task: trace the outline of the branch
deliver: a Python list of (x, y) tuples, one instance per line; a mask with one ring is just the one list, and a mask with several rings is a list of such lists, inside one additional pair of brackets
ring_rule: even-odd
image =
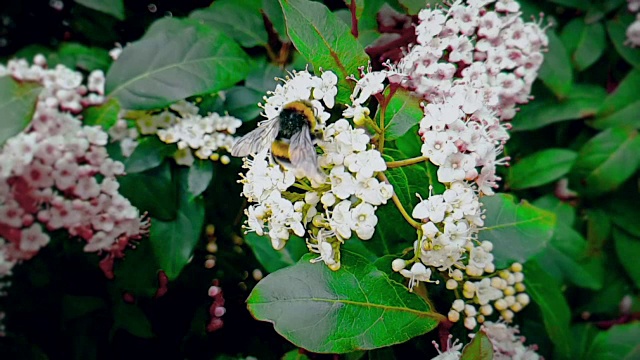
[[(417, 229), (421, 229), (421, 224), (413, 219), (411, 217), (404, 208), (399, 199), (395, 193), (395, 188), (393, 196), (392, 194), (392, 199), (394, 203), (402, 215), (405, 220), (413, 227)], [(380, 180), (385, 182), (391, 185), (384, 173), (380, 172), (377, 176)]]
[(427, 157), (421, 156), (420, 157), (416, 157), (408, 159), (402, 160), (397, 161), (387, 162), (386, 163), (387, 168), (396, 168), (416, 164), (421, 162), (426, 161), (430, 158)]

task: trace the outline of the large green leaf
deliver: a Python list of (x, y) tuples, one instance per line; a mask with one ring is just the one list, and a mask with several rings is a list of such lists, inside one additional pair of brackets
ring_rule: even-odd
[(245, 241), (251, 248), (254, 254), (260, 263), (267, 271), (271, 273), (285, 267), (293, 265), (305, 254), (309, 252), (304, 239), (294, 236), (291, 237), (284, 248), (280, 250), (274, 250), (270, 239), (267, 235), (259, 236), (254, 232), (250, 232), (245, 235)]
[(164, 143), (155, 136), (148, 136), (140, 139), (139, 142), (131, 156), (123, 160), (126, 172), (130, 174), (140, 172), (159, 166), (164, 160), (164, 159), (175, 151), (175, 146)]
[(62, 64), (72, 69), (81, 69), (85, 71), (90, 71), (99, 69), (104, 70), (108, 68), (112, 61), (107, 50), (97, 47), (90, 47), (77, 43), (65, 43), (60, 46), (56, 52), (47, 56), (47, 61), (49, 68), (56, 64)]
[(84, 125), (88, 125), (92, 126), (99, 125), (105, 130), (110, 129), (117, 122), (120, 109), (120, 105), (116, 99), (110, 99), (103, 104), (96, 106), (92, 106), (84, 109), (82, 113), (83, 121)]
[(640, 358), (640, 344), (637, 339), (640, 339), (640, 322), (632, 322), (632, 323), (613, 326), (612, 328), (605, 332), (601, 332), (593, 339), (585, 360), (632, 360)]
[(513, 127), (513, 131), (534, 130), (555, 123), (563, 121), (587, 118), (596, 114), (607, 94), (604, 88), (597, 86), (581, 84), (574, 84), (570, 92), (563, 99), (538, 99), (522, 107), (515, 117), (512, 122)]
[(400, 89), (393, 95), (388, 104), (385, 113), (385, 135), (387, 139), (392, 140), (401, 137), (415, 125), (419, 124), (424, 115), (423, 111), (420, 105), (421, 100), (405, 90)]
[(562, 292), (560, 286), (555, 279), (546, 273), (541, 266), (534, 261), (529, 261), (524, 266), (524, 282), (527, 288), (527, 292), (535, 303), (540, 308), (547, 333), (561, 355), (568, 357), (571, 351), (571, 337), (570, 328), (571, 312)]
[(124, 258), (117, 261), (114, 267), (114, 284), (118, 291), (118, 293), (127, 292), (135, 296), (140, 296), (148, 298), (152, 297), (157, 291), (158, 287), (158, 272), (160, 268), (155, 258), (151, 244), (149, 239), (145, 238), (133, 249), (128, 249)]
[(311, 255), (306, 255), (295, 265), (280, 270), (265, 277), (254, 289), (247, 300), (249, 311), (259, 320), (272, 322), (279, 333), (297, 346), (319, 353), (344, 353), (360, 350), (372, 349), (404, 342), (435, 328), (441, 315), (436, 314), (422, 298), (410, 292), (402, 285), (394, 281), (359, 255), (342, 250), (342, 268), (337, 271), (332, 271), (322, 263), (310, 263)]
[(9, 76), (0, 77), (0, 112), (3, 116), (0, 116), (0, 147), (9, 138), (19, 133), (31, 122), (38, 96), (42, 88), (38, 84), (26, 82), (19, 83)]
[(215, 0), (209, 8), (196, 10), (188, 17), (198, 20), (211, 27), (224, 33), (235, 40), (244, 47), (263, 46), (267, 45), (268, 37), (260, 10), (262, 4), (262, 0), (247, 0), (243, 1), (229, 0)]
[(567, 24), (563, 29), (561, 34), (561, 38), (566, 48), (571, 55), (571, 59), (577, 71), (581, 71), (587, 68), (596, 62), (603, 53), (606, 47), (606, 38), (604, 26), (600, 22), (586, 23), (583, 18), (576, 18)]
[(637, 135), (637, 131), (623, 128), (609, 128), (593, 137), (580, 149), (578, 157), (570, 173), (570, 187), (585, 196), (597, 196), (614, 190), (624, 182), (637, 170), (640, 160), (637, 155), (640, 150), (640, 139)]
[(640, 128), (640, 117), (637, 116), (640, 109), (640, 99), (638, 99), (638, 93), (640, 93), (640, 70), (634, 69), (628, 73), (628, 74), (612, 93), (606, 98), (596, 115), (596, 119), (589, 123), (591, 126), (600, 129), (617, 126), (626, 126), (636, 128)]
[(635, 16), (631, 15), (626, 9), (622, 9), (619, 15), (607, 22), (607, 32), (617, 51), (627, 62), (636, 68), (640, 68), (640, 49), (636, 48), (632, 48), (626, 45), (625, 46), (626, 38), (626, 29), (633, 23)]
[(139, 173), (132, 173), (118, 178), (120, 185), (119, 192), (124, 196), (129, 199), (132, 204), (143, 212), (148, 212), (151, 217), (166, 220), (173, 220), (176, 216), (177, 198), (175, 184), (172, 183), (172, 177), (169, 163), (166, 161), (159, 166)]
[(485, 226), (480, 230), (478, 237), (480, 241), (488, 240), (494, 244), (493, 253), (495, 257), (495, 265), (499, 268), (507, 267), (510, 263), (515, 261), (523, 263), (543, 250), (548, 244), (552, 236), (556, 221), (555, 214), (538, 208), (525, 201), (516, 204), (514, 196), (507, 194), (495, 194), (497, 195), (484, 197), (482, 201), (485, 212)]
[(193, 197), (197, 196), (201, 194), (206, 190), (214, 176), (214, 169), (212, 161), (208, 159), (203, 160), (199, 159), (196, 159), (193, 164), (193, 165), (189, 167), (188, 174), (188, 188), (189, 192)]
[(263, 100), (264, 93), (244, 86), (237, 86), (228, 90), (225, 94), (225, 107), (229, 114), (245, 121), (250, 121), (256, 119), (260, 114), (262, 110), (258, 105), (259, 102)]
[(576, 208), (569, 203), (563, 201), (559, 199), (553, 194), (548, 194), (539, 198), (532, 202), (534, 206), (550, 211), (556, 214), (557, 223), (562, 223), (568, 226), (573, 226), (576, 216)]
[(113, 329), (124, 329), (134, 336), (142, 338), (152, 338), (154, 334), (149, 320), (140, 307), (133, 304), (124, 303), (121, 299), (114, 305), (113, 322)]
[(243, 79), (249, 71), (249, 61), (247, 56), (239, 46), (225, 35), (206, 26), (172, 18), (166, 18), (160, 21), (176, 29), (171, 32), (163, 31), (133, 43), (125, 48), (119, 58), (111, 67), (106, 78), (106, 89), (109, 96), (117, 98), (123, 107), (129, 109), (148, 109), (161, 107), (190, 96), (224, 89)]
[(637, 258), (634, 254), (640, 254), (640, 239), (632, 236), (623, 230), (622, 230), (614, 226), (613, 236), (616, 252), (619, 260), (629, 276), (633, 281), (637, 289), (640, 288), (640, 268), (637, 262)]
[(493, 344), (484, 331), (478, 331), (475, 335), (470, 343), (464, 347), (461, 355), (460, 360), (492, 360), (494, 355)]
[(544, 61), (539, 71), (539, 77), (544, 83), (558, 98), (562, 98), (569, 94), (573, 81), (573, 74), (569, 55), (561, 40), (553, 31), (547, 31), (547, 35), (549, 40), (549, 47), (547, 52), (544, 57)]
[(179, 189), (177, 215), (176, 219), (172, 221), (164, 221), (153, 219), (149, 239), (155, 256), (161, 269), (164, 270), (169, 280), (176, 279), (184, 267), (188, 263), (199, 240), (204, 222), (204, 201), (202, 197), (195, 197), (188, 191), (188, 169), (180, 169), (178, 176)]
[(316, 69), (321, 68), (335, 72), (338, 77), (338, 93), (335, 102), (342, 103), (348, 103), (354, 82), (346, 78), (351, 75), (358, 75), (358, 67), (367, 65), (368, 57), (363, 48), (350, 32), (350, 28), (339, 19), (323, 4), (307, 0), (280, 0), (284, 15), (289, 36), (294, 45)]
[(568, 173), (577, 157), (577, 153), (573, 151), (564, 149), (547, 149), (535, 153), (518, 161), (510, 168), (509, 173), (508, 183), (511, 189), (521, 189), (543, 185), (558, 179)]
[(73, 0), (77, 3), (97, 11), (113, 16), (119, 20), (124, 20), (125, 14), (124, 4), (123, 0)]

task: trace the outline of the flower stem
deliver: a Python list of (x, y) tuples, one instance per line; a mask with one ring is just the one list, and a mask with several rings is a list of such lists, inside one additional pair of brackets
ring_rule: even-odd
[(396, 161), (388, 162), (386, 164), (387, 168), (394, 168), (412, 165), (415, 164), (428, 160), (428, 157), (420, 156), (421, 157), (416, 157), (408, 159)]
[[(421, 229), (421, 223), (418, 222), (411, 218), (411, 217), (404, 208), (394, 191), (394, 194), (392, 195), (392, 199), (394, 203), (402, 215), (405, 220), (413, 227), (417, 229)], [(390, 184), (390, 183), (384, 173), (380, 172), (377, 176), (380, 180)]]

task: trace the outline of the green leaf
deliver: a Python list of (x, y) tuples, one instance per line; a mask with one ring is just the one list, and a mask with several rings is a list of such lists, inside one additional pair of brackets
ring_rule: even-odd
[(158, 272), (160, 268), (155, 257), (149, 239), (144, 239), (132, 249), (127, 249), (126, 256), (122, 259), (117, 261), (114, 267), (114, 284), (117, 289), (119, 294), (125, 291), (130, 293), (135, 296), (150, 298), (157, 292), (158, 286)]
[(172, 221), (164, 221), (153, 219), (149, 239), (160, 268), (165, 271), (167, 278), (171, 281), (177, 278), (184, 267), (188, 263), (199, 240), (204, 222), (204, 201), (202, 197), (195, 197), (188, 191), (188, 169), (180, 169), (178, 176), (179, 189), (177, 215), (176, 219)]
[(631, 15), (626, 9), (622, 9), (619, 15), (608, 21), (606, 25), (608, 34), (615, 48), (625, 61), (636, 68), (640, 67), (640, 49), (636, 48), (632, 48), (626, 45), (625, 46), (626, 36), (626, 31), (635, 19), (635, 16)]
[(84, 109), (82, 113), (83, 121), (84, 125), (93, 126), (101, 126), (105, 131), (110, 129), (117, 122), (120, 109), (120, 105), (116, 99), (109, 99), (103, 104), (96, 106), (91, 106)]
[(287, 33), (285, 21), (284, 16), (282, 10), (278, 1), (274, 0), (262, 0), (262, 8), (261, 10), (266, 17), (271, 23), (275, 32), (276, 32), (280, 41), (284, 43), (290, 42)]
[(106, 86), (107, 94), (118, 99), (124, 109), (147, 109), (158, 108), (187, 97), (228, 88), (245, 77), (249, 70), (249, 61), (247, 56), (237, 44), (223, 34), (203, 25), (196, 24), (172, 18), (166, 18), (159, 21), (177, 28), (172, 32), (162, 32), (133, 43), (125, 48), (119, 58), (111, 67), (106, 77)]
[(248, 74), (244, 85), (248, 88), (258, 91), (262, 95), (268, 91), (273, 91), (276, 87), (278, 83), (277, 78), (283, 79), (287, 75), (284, 69), (265, 61), (255, 64), (252, 71)]
[(640, 128), (640, 121), (637, 115), (640, 108), (640, 102), (637, 95), (640, 91), (640, 70), (634, 69), (628, 73), (628, 74), (612, 93), (605, 99), (596, 115), (596, 119), (589, 124), (598, 129), (602, 129), (617, 126), (627, 126), (636, 128)]
[(600, 22), (586, 23), (583, 18), (576, 18), (567, 24), (563, 29), (561, 34), (561, 38), (566, 48), (571, 55), (571, 59), (577, 71), (582, 71), (595, 63), (604, 52), (606, 45), (606, 38), (604, 26)]
[(498, 194), (482, 198), (483, 207), (486, 215), (484, 227), (478, 232), (478, 239), (482, 241), (487, 240), (494, 244), (493, 253), (495, 257), (495, 264), (497, 268), (505, 268), (515, 261), (523, 263), (542, 251), (548, 244), (552, 236), (556, 221), (555, 214), (538, 208), (523, 200), (516, 205), (514, 196), (507, 194)]
[(342, 251), (342, 268), (336, 272), (331, 270), (321, 263), (310, 263), (311, 254), (304, 256), (296, 265), (285, 268), (269, 275), (259, 282), (247, 300), (249, 310), (256, 319), (273, 323), (276, 331), (297, 346), (317, 353), (341, 353), (378, 348), (403, 342), (434, 329), (438, 323), (438, 316), (422, 298), (410, 292), (402, 285), (390, 279), (362, 257), (348, 251)]
[(559, 98), (563, 98), (568, 95), (571, 89), (573, 81), (573, 74), (569, 55), (562, 42), (556, 34), (552, 31), (546, 31), (549, 41), (548, 51), (544, 57), (544, 61), (539, 71), (539, 77), (550, 90)]
[(268, 41), (268, 37), (260, 11), (262, 0), (237, 1), (233, 0), (217, 0), (211, 4), (210, 8), (196, 10), (189, 15), (190, 18), (198, 20), (202, 23), (222, 32), (239, 43), (242, 47), (266, 46)]
[(125, 12), (123, 0), (73, 0), (77, 3), (92, 9), (112, 16), (119, 20), (125, 20)]
[(539, 186), (549, 183), (560, 178), (568, 173), (577, 157), (577, 153), (573, 151), (564, 149), (547, 149), (535, 153), (518, 161), (510, 168), (508, 182), (510, 189), (521, 189)]
[(575, 324), (571, 327), (571, 333), (574, 340), (572, 343), (573, 347), (572, 350), (572, 358), (579, 359), (587, 359), (588, 350), (595, 336), (600, 332), (593, 323), (579, 323)]
[(640, 322), (633, 322), (628, 324), (617, 325), (606, 331), (601, 332), (593, 339), (585, 360), (631, 360), (640, 358), (640, 344), (637, 342), (640, 337)]
[(571, 311), (560, 289), (560, 286), (553, 277), (549, 276), (537, 262), (533, 261), (529, 261), (523, 266), (524, 282), (527, 288), (527, 292), (540, 309), (547, 333), (561, 355), (568, 358), (571, 351), (571, 335), (569, 326), (571, 318)]
[[(120, 185), (119, 192), (128, 199), (132, 204), (143, 212), (148, 211), (151, 217), (163, 220), (173, 220), (176, 216), (177, 198), (175, 186), (172, 182), (172, 178), (169, 163), (165, 161), (160, 166), (138, 173), (128, 174), (118, 178)], [(157, 195), (162, 194), (162, 196)]]
[(138, 337), (147, 339), (152, 338), (154, 334), (149, 320), (139, 307), (133, 304), (129, 304), (119, 301), (114, 307), (114, 322), (113, 327), (116, 329), (123, 329), (127, 331), (131, 334)]
[(246, 121), (253, 120), (260, 116), (262, 110), (258, 105), (265, 93), (243, 86), (237, 86), (228, 90), (225, 95), (225, 107), (230, 115)]
[(85, 71), (90, 71), (99, 69), (104, 70), (108, 68), (112, 61), (107, 50), (97, 47), (88, 47), (78, 43), (63, 43), (56, 52), (49, 55), (47, 57), (49, 67), (52, 67), (56, 64), (62, 64), (72, 69), (81, 69)]
[(629, 178), (637, 170), (640, 159), (637, 155), (640, 150), (640, 141), (635, 130), (619, 128), (610, 128), (596, 135), (582, 146), (570, 174), (570, 187), (585, 196), (597, 196), (614, 190)]
[(79, 318), (92, 313), (98, 310), (107, 308), (107, 304), (104, 299), (96, 296), (86, 296), (63, 294), (61, 301), (62, 306), (61, 311), (62, 317), (65, 322)]
[[(598, 216), (601, 211), (606, 215), (608, 220), (636, 237), (640, 237), (640, 224), (637, 213), (638, 205), (640, 202), (640, 194), (638, 190), (636, 181), (630, 181), (618, 191), (615, 192), (606, 197), (603, 197), (603, 208), (598, 212), (593, 213), (592, 216)], [(611, 227), (609, 223), (609, 228), (599, 229), (600, 234), (599, 237), (604, 242), (607, 238)], [(599, 225), (603, 226), (606, 220), (601, 217), (594, 217), (593, 221), (600, 221)]]
[(9, 76), (0, 77), (0, 112), (2, 115), (0, 118), (0, 147), (6, 140), (22, 131), (31, 121), (35, 110), (35, 105), (42, 88), (37, 83), (23, 82), (18, 82)]
[(254, 254), (260, 263), (268, 272), (272, 273), (282, 268), (293, 265), (304, 255), (308, 253), (308, 249), (306, 245), (305, 240), (296, 236), (292, 236), (287, 242), (286, 246), (280, 250), (275, 250), (268, 235), (259, 236), (254, 232), (249, 232), (244, 237), (245, 241), (251, 248)]
[(188, 176), (188, 190), (190, 194), (194, 197), (199, 195), (203, 193), (207, 188), (211, 181), (214, 175), (214, 169), (212, 161), (205, 159), (207, 160), (196, 159), (193, 165), (189, 167)]
[(299, 350), (293, 350), (286, 353), (282, 356), (281, 360), (309, 360), (309, 357)]
[(559, 199), (553, 194), (548, 194), (539, 198), (532, 202), (534, 206), (550, 211), (556, 214), (557, 223), (562, 223), (568, 226), (572, 226), (574, 224), (576, 216), (576, 209), (569, 203), (563, 201)]
[[(413, 203), (412, 199), (416, 195), (410, 193), (408, 179), (402, 167), (392, 168), (386, 170), (385, 172), (390, 184), (394, 187), (394, 192), (398, 197), (401, 203), (407, 211), (411, 211), (413, 207), (411, 204)], [(383, 157), (386, 162), (394, 161), (394, 158), (386, 154), (383, 154)]]
[(605, 242), (610, 236), (612, 226), (611, 215), (616, 216), (613, 214), (607, 212), (601, 208), (593, 208), (586, 211), (587, 231), (586, 235), (588, 244), (588, 250), (590, 254), (597, 254), (601, 253)]
[(461, 355), (460, 360), (492, 360), (494, 355), (493, 344), (484, 331), (478, 331), (475, 335), (470, 343), (465, 346), (463, 350)]
[(126, 158), (123, 162), (125, 166), (125, 171), (129, 174), (141, 172), (156, 167), (162, 163), (166, 157), (170, 155), (175, 151), (175, 147), (167, 144), (158, 139), (156, 136), (148, 136), (140, 138), (138, 145), (130, 157)]
[(351, 75), (358, 75), (358, 66), (366, 66), (369, 59), (362, 46), (351, 34), (349, 27), (339, 19), (323, 4), (307, 0), (280, 0), (284, 15), (289, 36), (294, 45), (316, 69), (321, 68), (335, 72), (338, 78), (338, 93), (336, 97), (336, 103), (348, 103), (354, 82), (345, 78)]
[(399, 89), (390, 100), (387, 106), (385, 113), (386, 124), (385, 125), (385, 135), (388, 140), (392, 140), (401, 137), (417, 124), (419, 124), (424, 115), (423, 111), (420, 105), (421, 100), (405, 90)]
[(429, 5), (437, 5), (441, 4), (441, 0), (397, 0), (403, 8), (405, 8), (410, 15), (417, 15), (421, 9), (425, 8)]
[(582, 10), (587, 10), (589, 7), (589, 2), (591, 1), (577, 0), (549, 0), (550, 2), (558, 4), (564, 6), (572, 8), (574, 8)]
[(555, 123), (568, 120), (581, 119), (590, 117), (596, 114), (607, 94), (604, 88), (597, 86), (581, 84), (574, 84), (570, 92), (562, 99), (540, 99), (523, 106), (512, 121), (513, 131), (534, 130)]
[(629, 276), (633, 281), (637, 289), (640, 288), (640, 268), (637, 262), (637, 257), (633, 254), (640, 254), (640, 239), (632, 236), (626, 232), (616, 227), (613, 229), (613, 236), (616, 252), (619, 260)]
[(595, 290), (601, 289), (603, 285), (604, 275), (604, 265), (601, 257), (589, 256), (587, 247), (587, 243), (580, 233), (576, 231), (565, 223), (558, 222), (554, 235), (546, 248), (535, 259), (546, 272), (557, 280), (568, 281), (578, 286)]

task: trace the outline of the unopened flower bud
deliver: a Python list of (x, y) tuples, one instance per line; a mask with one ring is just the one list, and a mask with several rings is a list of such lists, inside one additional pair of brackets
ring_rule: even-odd
[(466, 317), (464, 321), (464, 325), (467, 329), (472, 330), (477, 326), (477, 322), (475, 318), (473, 317)]
[(528, 294), (522, 293), (520, 295), (519, 293), (516, 297), (517, 302), (523, 305), (524, 306), (528, 305), (530, 301), (530, 298)]
[(490, 316), (493, 312), (493, 308), (491, 305), (487, 304), (480, 306), (480, 313), (485, 316)]
[(394, 259), (392, 263), (392, 267), (393, 271), (398, 272), (406, 267), (406, 261), (402, 259)]
[(458, 283), (456, 280), (452, 279), (448, 279), (446, 283), (446, 288), (449, 290), (453, 290), (457, 288), (458, 287)]
[(512, 272), (522, 272), (523, 269), (522, 264), (521, 264), (517, 262), (515, 263), (513, 263), (510, 268)]
[(457, 311), (460, 312), (464, 310), (465, 306), (465, 304), (463, 300), (461, 299), (457, 299), (453, 301), (452, 305), (452, 309)]
[(503, 310), (502, 312), (501, 310), (501, 315), (504, 320), (508, 322), (510, 322), (513, 320), (514, 314), (511, 310)]
[(456, 322), (459, 321), (460, 317), (460, 313), (452, 309), (448, 313), (448, 320), (452, 322)]

